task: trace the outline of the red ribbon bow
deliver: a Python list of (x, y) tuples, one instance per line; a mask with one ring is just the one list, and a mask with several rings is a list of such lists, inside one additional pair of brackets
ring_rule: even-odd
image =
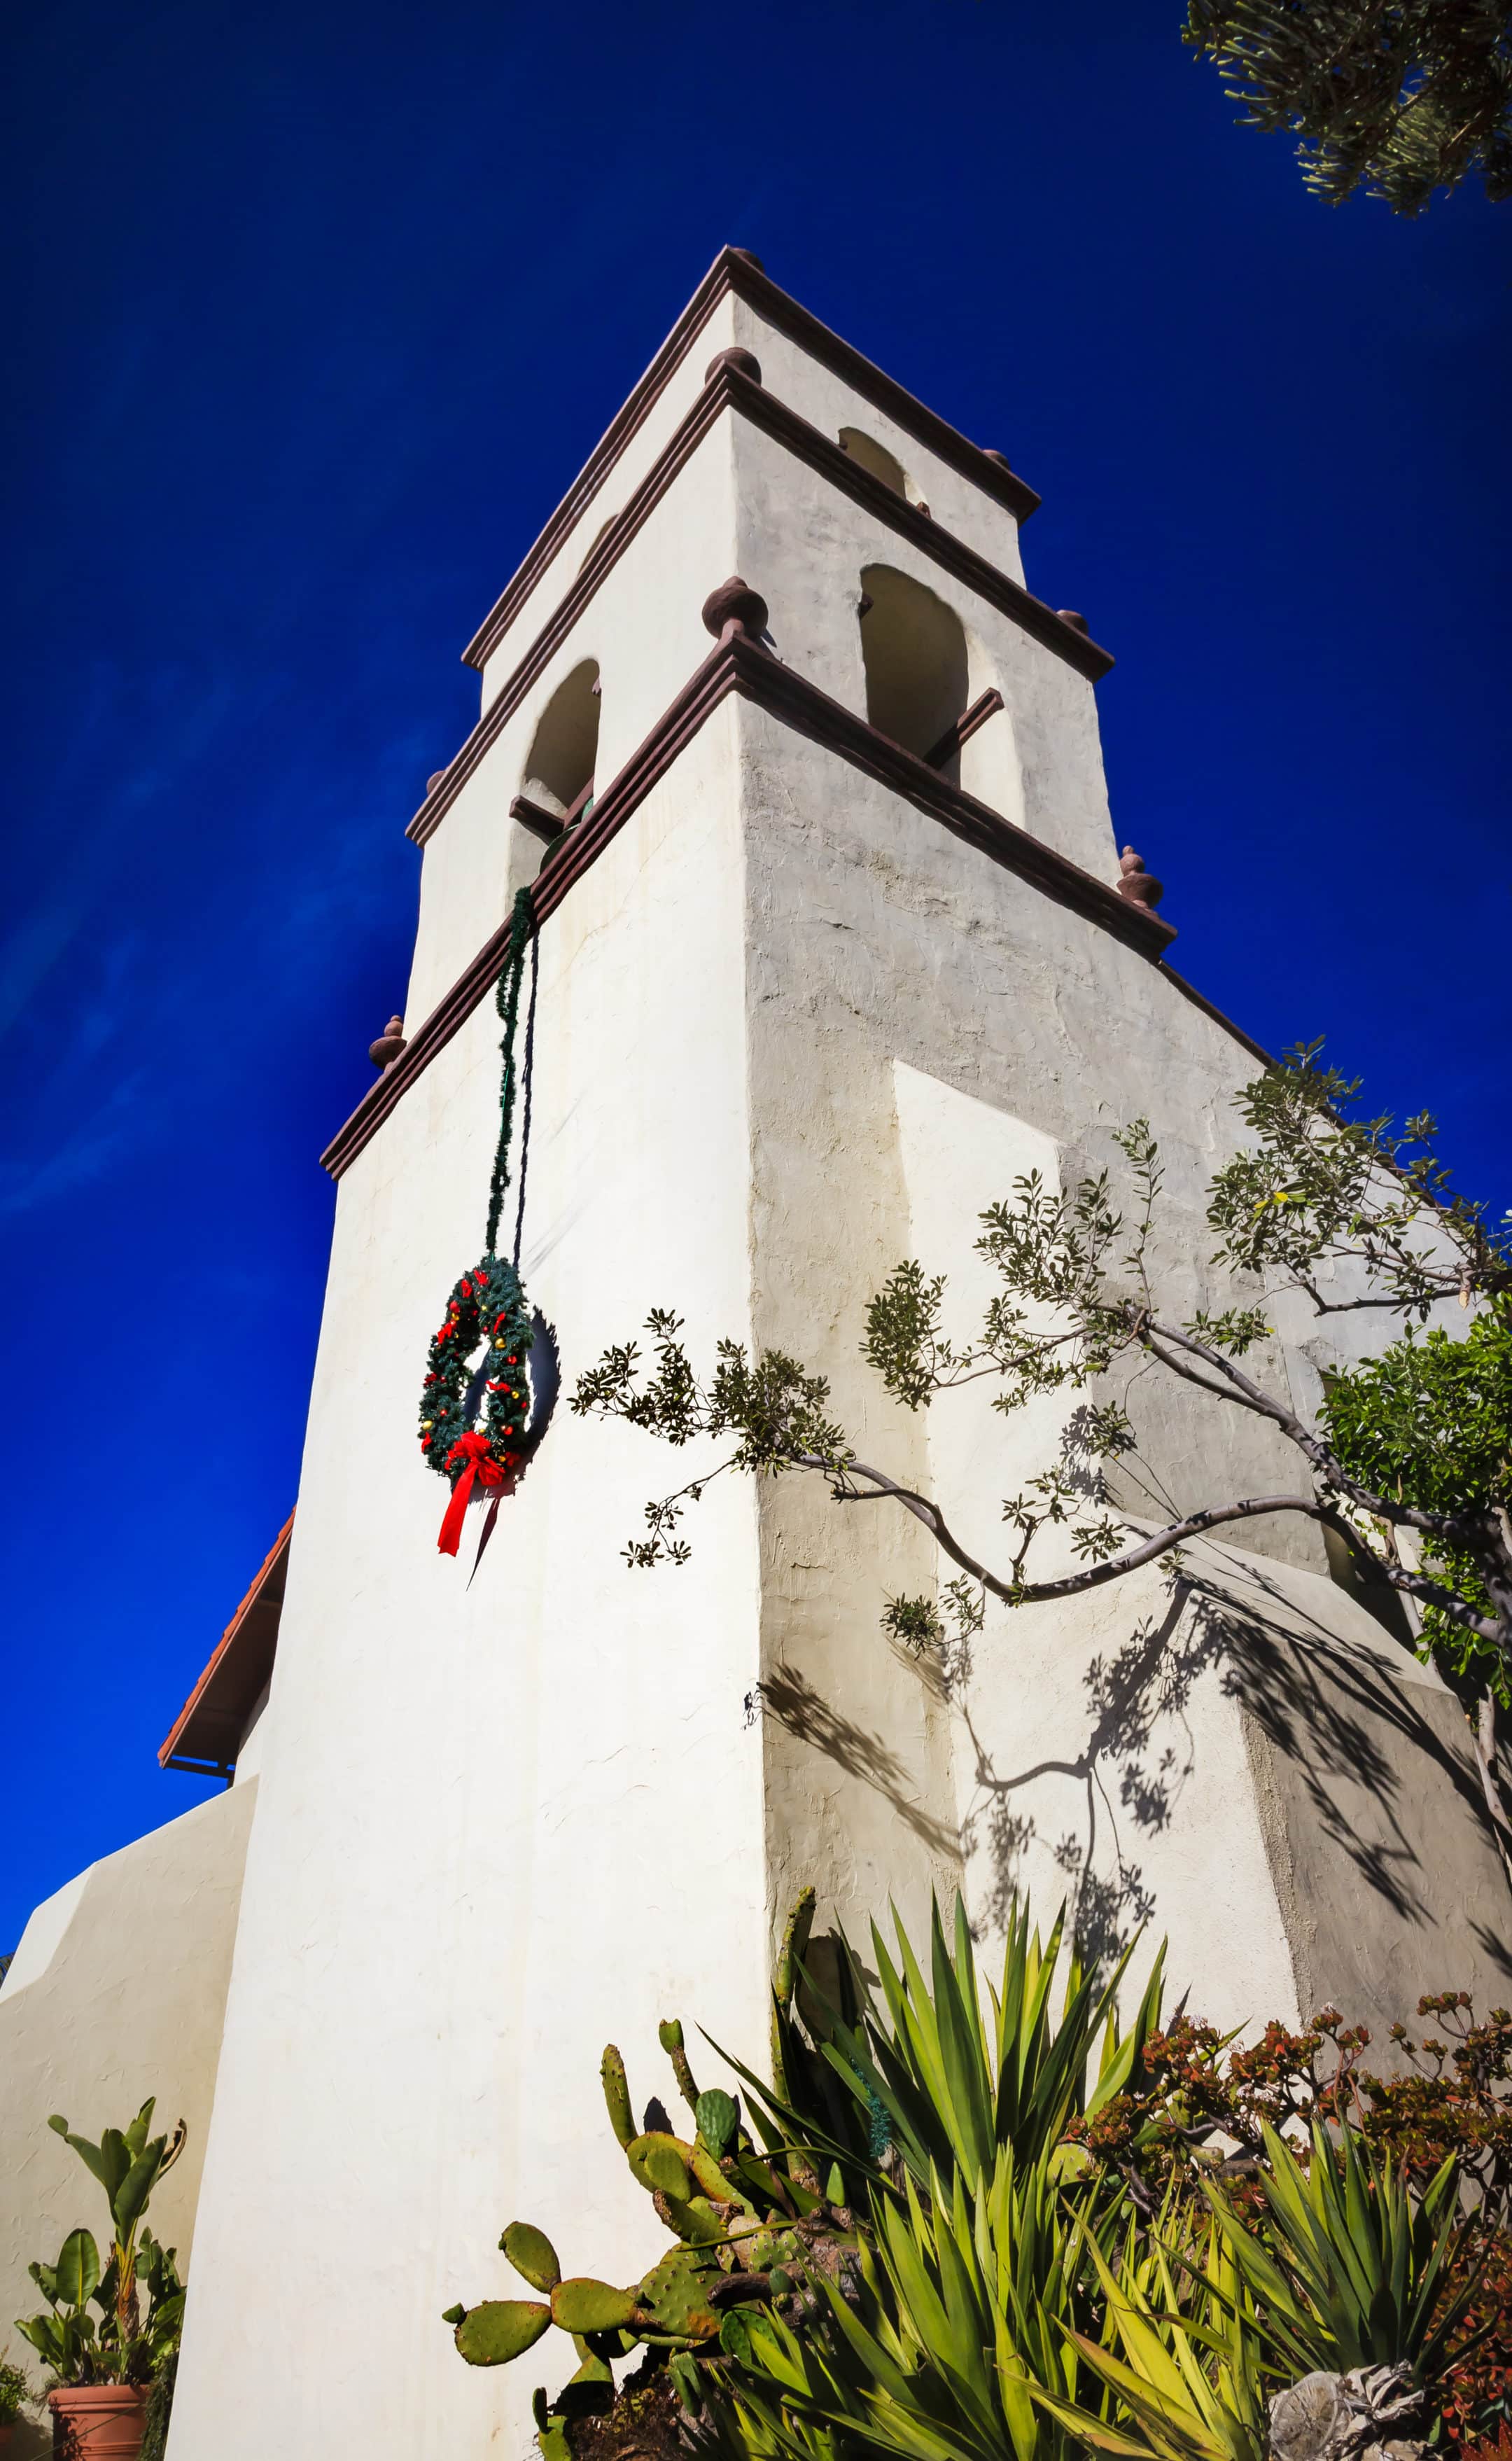
[(454, 1556), (458, 1553), (466, 1509), (476, 1480), (484, 1489), (511, 1493), (515, 1485), (513, 1457), (509, 1457), (507, 1466), (494, 1456), (488, 1436), (473, 1431), (458, 1440), (446, 1457), (445, 1467), (450, 1472), (460, 1466), (438, 1535), (438, 1551)]

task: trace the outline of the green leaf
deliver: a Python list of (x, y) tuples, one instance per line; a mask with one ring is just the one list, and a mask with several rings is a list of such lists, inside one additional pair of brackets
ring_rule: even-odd
[(66, 2237), (55, 2269), (59, 2302), (77, 2309), (84, 2306), (99, 2284), (100, 2270), (97, 2247), (92, 2235), (87, 2229), (76, 2229)]
[(112, 2196), (112, 2212), (122, 2241), (128, 2240), (148, 2201), (159, 2175), (166, 2139), (157, 2139), (135, 2159)]

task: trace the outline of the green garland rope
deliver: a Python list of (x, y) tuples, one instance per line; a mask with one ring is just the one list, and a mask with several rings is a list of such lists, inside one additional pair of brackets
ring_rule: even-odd
[[(498, 1230), (509, 1180), (508, 1160), (517, 1090), (515, 1043), (521, 990), (526, 952), (534, 936), (535, 917), (528, 886), (518, 891), (512, 911), (509, 948), (496, 991), (496, 1007), (504, 1028), (501, 1043), (500, 1125), (492, 1174), (485, 1243), (487, 1257), (496, 1253)], [(523, 1175), (524, 1160), (522, 1152), (521, 1166)]]
[[(497, 986), (496, 1004), (502, 1024), (500, 1129), (491, 1178), (484, 1256), (453, 1286), (443, 1322), (431, 1340), (419, 1411), (419, 1442), (429, 1467), (450, 1480), (453, 1490), (437, 1542), (440, 1552), (457, 1554), (468, 1502), (477, 1488), (498, 1502), (513, 1489), (522, 1463), (530, 1398), (524, 1361), (534, 1340), (533, 1316), (518, 1274), (529, 1117), (529, 1069), (535, 998), (535, 916), (528, 888), (522, 888), (514, 902), (508, 949)], [(520, 1193), (513, 1261), (497, 1254), (499, 1230), (510, 1180), (509, 1160), (520, 1076), (516, 1046), (521, 993), (527, 952), (532, 958), (532, 992), (526, 1030), (524, 1114), (519, 1161)], [(479, 1367), (469, 1365), (479, 1341), (485, 1345)], [(479, 1552), (492, 1527), (492, 1510)]]

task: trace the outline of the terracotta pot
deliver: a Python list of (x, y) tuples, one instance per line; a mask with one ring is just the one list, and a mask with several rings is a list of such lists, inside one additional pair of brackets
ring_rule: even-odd
[(54, 2453), (60, 2461), (138, 2461), (145, 2425), (146, 2388), (114, 2384), (56, 2389), (47, 2397), (54, 2418)]

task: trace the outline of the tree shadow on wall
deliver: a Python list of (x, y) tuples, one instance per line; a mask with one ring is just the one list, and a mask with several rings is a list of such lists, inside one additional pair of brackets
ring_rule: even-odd
[[(956, 1832), (918, 1802), (916, 1779), (885, 1739), (838, 1711), (801, 1672), (784, 1663), (759, 1688), (762, 1702), (792, 1734), (879, 1792), (931, 1851), (944, 1856), (981, 1854), (988, 1874), (974, 1908), (980, 1931), (1002, 1930), (1031, 1847), (1048, 1851), (1062, 1875), (1081, 1954), (1100, 1965), (1115, 1960), (1155, 1911), (1139, 1843), (1170, 1828), (1197, 1756), (1188, 1709), (1197, 1683), (1212, 1671), (1277, 1758), (1284, 1787), (1320, 1842), (1354, 1869), (1374, 1895), (1403, 1922), (1424, 1922), (1431, 1913), (1410, 1819), (1417, 1791), (1404, 1771), (1435, 1769), (1490, 1842), (1487, 1821), (1468, 1745), (1459, 1753), (1418, 1704), (1416, 1683), (1395, 1680), (1389, 1663), (1347, 1643), (1249, 1557), (1227, 1584), (1187, 1565), (1170, 1576), (1163, 1612), (1141, 1616), (1118, 1650), (1090, 1663), (1080, 1680), (1086, 1739), (1075, 1749), (1007, 1772), (976, 1727), (969, 1700), (970, 1649), (916, 1668), (953, 1707), (973, 1750), (974, 1806)], [(1041, 1832), (1023, 1791), (1051, 1776), (1074, 1782), (1082, 1805), (1075, 1824), (1056, 1839)], [(1512, 1973), (1508, 1948), (1473, 1925), (1485, 1954)]]
[(859, 1778), (885, 1799), (907, 1827), (935, 1853), (954, 1858), (960, 1849), (956, 1833), (934, 1818), (918, 1801), (916, 1782), (904, 1761), (882, 1736), (856, 1723), (834, 1707), (800, 1670), (783, 1662), (756, 1687), (762, 1704), (790, 1732), (851, 1776)]
[[(984, 1927), (1003, 1925), (1030, 1844), (1046, 1844), (1067, 1878), (1076, 1934), (1085, 1956), (1105, 1962), (1119, 1955), (1153, 1911), (1153, 1899), (1132, 1850), (1137, 1840), (1167, 1829), (1196, 1756), (1186, 1710), (1196, 1682), (1211, 1669), (1285, 1766), (1286, 1783), (1315, 1830), (1401, 1921), (1425, 1923), (1431, 1916), (1420, 1856), (1410, 1833), (1407, 1770), (1416, 1757), (1446, 1779), (1460, 1806), (1492, 1843), (1468, 1743), (1458, 1753), (1417, 1704), (1416, 1683), (1400, 1682), (1374, 1654), (1348, 1645), (1250, 1558), (1232, 1587), (1186, 1568), (1172, 1576), (1165, 1614), (1142, 1618), (1112, 1658), (1095, 1659), (1082, 1678), (1090, 1727), (1080, 1752), (1003, 1774), (975, 1730), (968, 1705), (957, 1702), (976, 1755), (975, 1780), (981, 1806), (967, 1822), (965, 1851), (985, 1848), (990, 1880), (980, 1906)], [(1083, 1831), (1050, 1844), (1013, 1802), (1020, 1789), (1048, 1775), (1063, 1775), (1086, 1788)], [(1476, 1926), (1483, 1947), (1508, 1971), (1512, 1960)], [(1406, 1747), (1399, 1755), (1386, 1747), (1394, 1736)], [(1235, 1592), (1258, 1593), (1253, 1606)]]

